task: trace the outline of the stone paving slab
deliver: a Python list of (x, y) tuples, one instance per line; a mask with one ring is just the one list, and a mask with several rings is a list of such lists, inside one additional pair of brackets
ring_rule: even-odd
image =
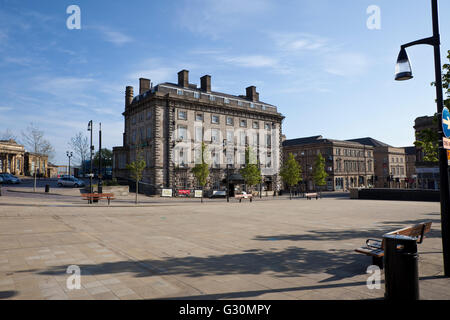
[[(306, 299), (329, 300), (378, 299), (384, 297), (384, 284), (377, 290), (369, 290), (366, 285), (367, 278), (366, 269), (372, 260), (368, 257), (357, 254), (352, 250), (364, 244), (365, 239), (380, 237), (388, 231), (426, 220), (433, 220), (432, 230), (419, 249), (420, 286), (422, 299), (450, 299), (450, 279), (443, 277), (439, 203), (359, 200), (341, 198), (326, 198), (316, 201), (282, 199), (237, 203), (214, 201), (199, 203), (160, 200), (158, 204), (139, 207), (101, 206), (77, 206), (75, 202), (66, 206), (63, 199), (7, 196), (0, 197), (0, 299), (261, 299)], [(69, 290), (66, 285), (69, 275), (66, 271), (71, 264), (81, 268), (81, 290)]]

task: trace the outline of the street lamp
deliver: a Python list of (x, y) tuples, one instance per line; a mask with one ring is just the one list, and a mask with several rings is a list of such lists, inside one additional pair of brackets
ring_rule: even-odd
[(435, 79), (437, 111), (439, 119), (438, 132), (440, 138), (439, 143), (439, 157), (440, 179), (440, 193), (441, 215), (441, 222), (444, 268), (444, 273), (448, 278), (450, 275), (450, 215), (449, 211), (450, 205), (447, 154), (443, 146), (443, 135), (441, 123), (442, 123), (443, 99), (443, 93), (441, 67), (440, 44), (438, 5), (438, 0), (431, 0), (432, 12), (433, 36), (402, 45), (398, 58), (395, 79), (399, 81), (411, 79), (413, 77), (411, 68), (407, 54), (405, 49), (412, 46), (422, 44), (434, 46)]
[(70, 171), (71, 173), (70, 168), (71, 170), (70, 162), (72, 155), (73, 157), (73, 152), (66, 151), (66, 154), (69, 160), (68, 173), (69, 177), (70, 175)]
[(227, 143), (227, 139), (223, 139), (223, 144), (224, 152), (226, 156), (226, 182), (226, 192), (227, 202), (229, 202), (229, 168), (228, 157), (226, 153), (227, 151), (226, 147)]
[[(86, 130), (90, 131), (90, 176), (90, 192), (92, 195), (93, 191), (93, 186), (92, 182), (93, 174), (93, 153), (94, 147), (92, 143), (93, 137), (93, 122), (91, 119), (88, 124), (88, 129)], [(91, 200), (89, 200), (89, 203), (91, 203)]]

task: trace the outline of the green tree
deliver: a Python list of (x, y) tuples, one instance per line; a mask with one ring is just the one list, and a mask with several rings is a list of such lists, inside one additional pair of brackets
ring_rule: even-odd
[(143, 174), (143, 172), (146, 166), (146, 161), (144, 160), (143, 151), (142, 149), (136, 146), (135, 153), (135, 161), (131, 162), (131, 163), (126, 165), (126, 167), (130, 172), (131, 177), (136, 181), (136, 190), (135, 201), (136, 205), (138, 203), (139, 181), (142, 180)]
[(316, 158), (314, 165), (313, 176), (313, 180), (315, 184), (315, 185), (320, 187), (326, 185), (326, 179), (328, 175), (325, 170), (325, 160), (323, 156), (319, 153)]
[(292, 187), (298, 184), (302, 179), (301, 175), (302, 171), (301, 172), (301, 167), (297, 161), (296, 161), (294, 156), (292, 153), (288, 153), (288, 158), (284, 165), (280, 171), (280, 175), (285, 183), (288, 185), (290, 192), (290, 199), (292, 199)]
[[(102, 166), (103, 168), (112, 166), (112, 160), (113, 154), (112, 150), (106, 148), (102, 148), (101, 152), (102, 160)], [(94, 156), (94, 164), (98, 169), (99, 165), (99, 155), (100, 157), (99, 151), (97, 151)]]
[(196, 164), (192, 171), (194, 175), (197, 180), (198, 185), (202, 187), (202, 193), (201, 202), (203, 202), (203, 190), (207, 182), (208, 177), (210, 173), (209, 165), (206, 161), (206, 146), (204, 142), (202, 142), (201, 149), (201, 162)]
[(251, 148), (247, 147), (245, 151), (245, 167), (240, 170), (240, 172), (246, 184), (246, 186), (251, 188), (262, 181), (260, 168), (259, 167), (256, 162), (256, 158)]

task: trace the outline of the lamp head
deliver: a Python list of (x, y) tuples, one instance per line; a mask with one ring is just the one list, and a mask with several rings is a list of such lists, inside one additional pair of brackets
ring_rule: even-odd
[(397, 81), (401, 81), (408, 80), (413, 78), (411, 66), (408, 56), (406, 52), (405, 48), (402, 47), (398, 56), (395, 73), (395, 80)]

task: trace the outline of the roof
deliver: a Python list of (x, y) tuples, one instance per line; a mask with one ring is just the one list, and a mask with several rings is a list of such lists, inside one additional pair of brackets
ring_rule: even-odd
[(357, 142), (360, 143), (364, 145), (369, 145), (375, 147), (392, 147), (392, 146), (370, 137), (367, 137), (365, 138), (350, 139), (345, 141)]
[(343, 143), (347, 145), (359, 146), (359, 147), (364, 144), (361, 143), (352, 141), (344, 140), (340, 140), (324, 138), (321, 135), (315, 136), (300, 138), (287, 140), (283, 141), (283, 147), (290, 146), (295, 146), (311, 144), (318, 143), (338, 143), (342, 144)]

